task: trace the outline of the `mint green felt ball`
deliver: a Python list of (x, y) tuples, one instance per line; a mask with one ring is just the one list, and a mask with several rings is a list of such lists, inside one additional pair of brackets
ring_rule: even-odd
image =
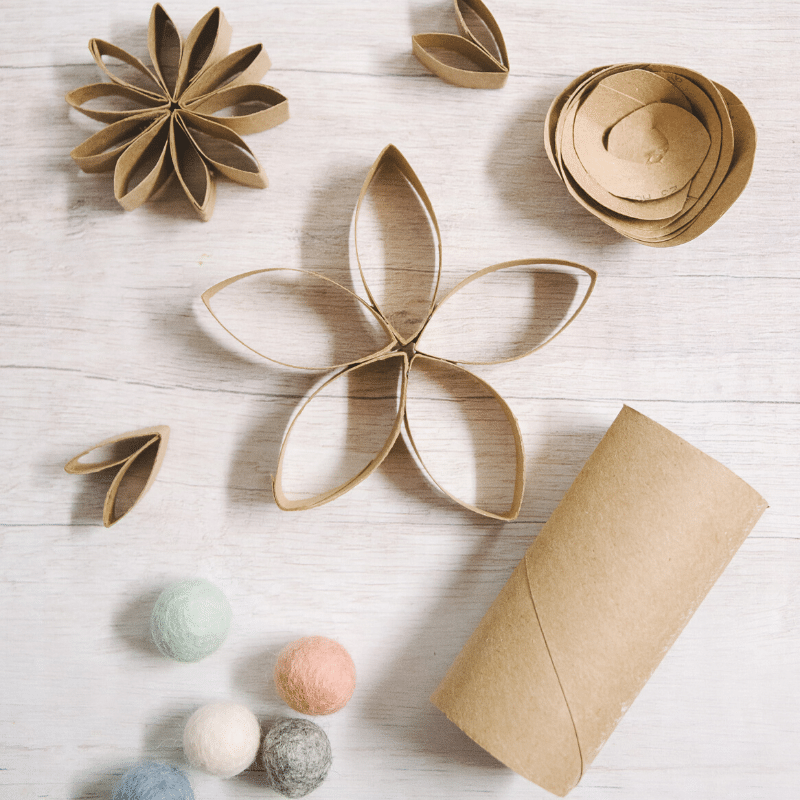
[(230, 604), (220, 589), (205, 579), (197, 578), (175, 583), (163, 591), (157, 600), (152, 612), (150, 628), (153, 640), (160, 652), (166, 656), (181, 662), (196, 662), (216, 651), (228, 634), (232, 614)]

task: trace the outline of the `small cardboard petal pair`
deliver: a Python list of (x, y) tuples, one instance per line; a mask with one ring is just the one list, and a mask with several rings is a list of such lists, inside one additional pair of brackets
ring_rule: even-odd
[(160, 469), (166, 450), (170, 429), (166, 426), (154, 426), (119, 435), (105, 440), (76, 456), (65, 465), (65, 471), (71, 474), (83, 475), (118, 468), (105, 497), (103, 509), (103, 522), (105, 527), (111, 527), (131, 510), (152, 485)]
[[(257, 83), (270, 67), (270, 60), (262, 45), (253, 45), (227, 55), (232, 30), (220, 8), (214, 8), (197, 23), (184, 43), (171, 19), (159, 3), (152, 8), (148, 34), (148, 47), (153, 69), (117, 46), (94, 38), (88, 46), (97, 64), (110, 82), (91, 84), (69, 92), (65, 99), (75, 110), (109, 125), (76, 147), (70, 155), (83, 171), (91, 173), (113, 170), (115, 199), (128, 211), (139, 207), (176, 176), (195, 212), (205, 221), (211, 217), (215, 201), (215, 173), (252, 188), (266, 188), (267, 178), (255, 155), (239, 136), (266, 130), (288, 120), (288, 100), (274, 88)], [(110, 68), (104, 58), (120, 62), (130, 69)], [(110, 100), (105, 109), (95, 105), (97, 100)], [(230, 115), (216, 114), (226, 109), (232, 110)]]
[(509, 72), (508, 56), (502, 33), (492, 14), (481, 0), (453, 0), (456, 19), (461, 35), (441, 33), (423, 33), (412, 36), (412, 50), (417, 59), (431, 72), (447, 82), (463, 88), (480, 89), (498, 89), (505, 85)]
[[(276, 503), (285, 510), (309, 509), (339, 497), (367, 478), (382, 463), (402, 433), (412, 455), (435, 486), (460, 505), (480, 514), (506, 521), (518, 517), (524, 491), (525, 457), (519, 426), (506, 402), (489, 384), (461, 364), (497, 364), (515, 360), (541, 348), (566, 328), (582, 310), (595, 286), (596, 272), (580, 265), (554, 259), (527, 259), (500, 263), (473, 274), (438, 301), (442, 247), (438, 224), (430, 201), (418, 177), (396, 147), (388, 145), (370, 169), (357, 201), (353, 226), (356, 259), (364, 298), (326, 277), (309, 271), (279, 268), (259, 270), (230, 278), (205, 291), (202, 301), (225, 329), (254, 352), (279, 364), (304, 369), (338, 370), (305, 401), (284, 435), (273, 484)], [(505, 446), (501, 461), (514, 465), (513, 477), (503, 498), (471, 499), (448, 483), (448, 464), (431, 462), (432, 448), (420, 442), (420, 432), (429, 418), (410, 397), (428, 396), (432, 385), (444, 387), (438, 398), (447, 400), (447, 386), (464, 386), (466, 395), (478, 396), (493, 424), (487, 447)], [(392, 404), (381, 437), (329, 485), (316, 491), (296, 493), (291, 497), (284, 487), (284, 468), (300, 423), (311, 416), (328, 395), (338, 392), (358, 403), (368, 394)], [(372, 192), (384, 195), (387, 231), (398, 233), (398, 240), (378, 255), (379, 268), (372, 269), (370, 249), (363, 241), (364, 202)], [(526, 317), (499, 342), (499, 334), (515, 296), (530, 291), (531, 302), (523, 307)], [(323, 416), (309, 435), (320, 453), (324, 444), (335, 447), (335, 423)], [(405, 259), (406, 239), (425, 239), (418, 231), (409, 234), (415, 216), (431, 239), (429, 248), (411, 241), (418, 249)], [(448, 427), (440, 423), (431, 434), (439, 454), (448, 450)], [(558, 285), (556, 310), (546, 308), (541, 287)], [(471, 329), (464, 328), (464, 308), (481, 308), (481, 316), (469, 314)], [(347, 347), (337, 345), (336, 322), (347, 332)], [(402, 211), (394, 203), (399, 191), (411, 197)], [(359, 414), (351, 413), (343, 425), (350, 425)], [(349, 392), (350, 383), (368, 387)]]

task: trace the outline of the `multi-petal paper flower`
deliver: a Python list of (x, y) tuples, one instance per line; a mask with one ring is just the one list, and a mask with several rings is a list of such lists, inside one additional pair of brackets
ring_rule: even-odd
[[(391, 144), (381, 153), (366, 178), (356, 206), (354, 221), (355, 254), (366, 299), (318, 273), (282, 268), (259, 270), (232, 277), (206, 290), (202, 299), (217, 321), (246, 347), (274, 362), (303, 369), (337, 369), (336, 373), (311, 395), (299, 410), (284, 437), (273, 482), (275, 501), (284, 510), (308, 509), (334, 500), (368, 477), (384, 461), (403, 429), (410, 450), (436, 487), (461, 505), (484, 516), (511, 520), (519, 514), (523, 494), (525, 470), (522, 438), (514, 415), (500, 395), (482, 379), (458, 364), (496, 364), (520, 358), (546, 344), (572, 322), (588, 300), (596, 279), (595, 271), (570, 262), (548, 259), (529, 259), (496, 264), (471, 275), (437, 303), (442, 250), (438, 224), (425, 189), (402, 154)], [(512, 496), (502, 507), (490, 509), (453, 494), (432, 468), (414, 433), (420, 423), (409, 410), (409, 387), (433, 374), (441, 383), (466, 385), (490, 405), (492, 443), (514, 441), (501, 459), (516, 466)], [(346, 389), (358, 374), (386, 382), (378, 394), (396, 399), (390, 428), (381, 445), (365, 454), (363, 462), (351, 466), (345, 479), (322, 491), (290, 498), (283, 486), (283, 469), (296, 426), (335, 387)], [(420, 272), (385, 263), (385, 274), (367, 278), (363, 246), (358, 245), (359, 215), (369, 191), (380, 193), (379, 184), (391, 182), (386, 173), (396, 176), (411, 196), (411, 206), (400, 212), (390, 204), (382, 210), (388, 225), (403, 236), (414, 228), (409, 218), (422, 216), (432, 239), (433, 264)], [(502, 337), (496, 332), (520, 283), (514, 284), (515, 277), (528, 285), (547, 276), (567, 281), (569, 298), (549, 320), (550, 310), (538, 311), (539, 296), (536, 301), (538, 324), (529, 318), (489, 354), (492, 342)], [(302, 301), (328, 313), (337, 306), (336, 320), (347, 330), (369, 330), (344, 358), (331, 347), (331, 332)], [(277, 328), (265, 334), (263, 328), (281, 306), (281, 298), (295, 302), (296, 317), (278, 320)], [(303, 352), (316, 352), (324, 362), (275, 354), (303, 337)], [(484, 312), (472, 330), (464, 330), (462, 306), (479, 303)], [(442, 452), (447, 452), (447, 430), (437, 430)], [(377, 300), (386, 282), (394, 281), (394, 291)], [(298, 318), (306, 319), (305, 330), (298, 330)], [(402, 260), (391, 246), (386, 252)], [(318, 438), (326, 436), (323, 423)]]
[[(97, 64), (110, 81), (91, 84), (69, 92), (65, 98), (72, 107), (95, 120), (110, 124), (74, 149), (70, 155), (86, 173), (114, 170), (115, 197), (127, 211), (139, 207), (175, 174), (191, 204), (204, 221), (212, 216), (215, 198), (215, 172), (249, 187), (265, 188), (268, 180), (256, 157), (239, 135), (263, 131), (288, 120), (288, 100), (274, 88), (257, 83), (270, 67), (269, 58), (261, 43), (227, 54), (232, 31), (220, 8), (211, 9), (194, 27), (185, 43), (161, 4), (152, 8), (148, 33), (148, 47), (153, 69), (117, 46), (98, 39), (90, 39), (89, 48)], [(112, 69), (103, 59), (113, 59), (129, 67)]]
[(686, 243), (703, 233), (727, 211), (745, 187), (751, 173), (756, 146), (756, 131), (746, 108), (732, 92), (695, 72), (678, 66), (651, 64), (625, 64), (594, 69), (576, 79), (552, 102), (545, 124), (545, 145), (549, 159), (574, 198), (589, 211), (628, 238), (656, 248)]

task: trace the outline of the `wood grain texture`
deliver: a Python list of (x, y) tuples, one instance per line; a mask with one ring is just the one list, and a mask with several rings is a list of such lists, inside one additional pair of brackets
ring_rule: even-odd
[[(288, 123), (245, 139), (264, 165), (271, 186), (259, 192), (220, 180), (214, 218), (201, 224), (175, 191), (131, 214), (115, 204), (110, 176), (80, 174), (68, 152), (98, 127), (68, 109), (65, 92), (100, 78), (86, 47), (89, 37), (102, 37), (144, 58), (150, 0), (125, 5), (8, 0), (0, 33), (3, 275), (0, 314), (1, 537), (0, 650), (0, 798), (107, 799), (120, 773), (141, 757), (181, 762), (182, 723), (199, 704), (216, 699), (239, 699), (265, 719), (285, 712), (268, 679), (277, 650), (294, 637), (318, 633), (339, 638), (353, 654), (360, 680), (348, 708), (322, 722), (335, 748), (333, 772), (314, 798), (544, 798), (549, 796), (489, 758), (428, 703), (428, 696), (624, 402), (630, 404), (726, 464), (768, 499), (770, 507), (571, 797), (580, 800), (781, 800), (800, 793), (800, 567), (798, 307), (800, 303), (797, 133), (800, 8), (795, 1), (569, 0), (549, 5), (511, 0), (490, 3), (508, 48), (512, 74), (500, 92), (477, 92), (450, 87), (427, 73), (411, 55), (412, 33), (456, 30), (450, 3), (428, 0), (395, 3), (243, 0), (225, 8), (236, 48), (263, 41), (274, 66), (264, 79), (289, 97)], [(437, 495), (401, 445), (367, 481), (333, 504), (293, 515), (276, 509), (269, 489), (284, 428), (318, 376), (278, 367), (248, 352), (217, 326), (198, 299), (206, 288), (239, 272), (277, 266), (314, 270), (339, 281), (350, 281), (349, 230), (354, 204), (369, 166), (387, 143), (397, 144), (424, 184), (438, 217), (444, 248), (442, 292), (480, 268), (511, 259), (545, 257), (577, 261), (599, 271), (597, 288), (585, 310), (565, 334), (521, 362), (473, 369), (505, 398), (519, 421), (528, 458), (526, 495), (518, 522), (504, 524), (472, 515)], [(543, 118), (553, 97), (575, 77), (598, 65), (640, 60), (685, 65), (730, 88), (746, 103), (760, 135), (754, 174), (744, 194), (710, 231), (678, 249), (652, 250), (621, 238), (573, 202), (547, 161), (542, 141)], [(234, 631), (219, 653), (193, 666), (167, 662), (147, 640), (148, 612), (165, 584), (197, 573), (222, 586), (234, 608)], [(172, 427), (169, 448), (157, 482), (132, 513), (110, 531), (101, 527), (104, 481), (65, 475), (67, 460), (106, 437), (157, 423)], [(256, 770), (230, 782), (192, 773), (197, 800), (272, 796)], [(175, 0), (166, 7), (184, 33), (208, 8)]]

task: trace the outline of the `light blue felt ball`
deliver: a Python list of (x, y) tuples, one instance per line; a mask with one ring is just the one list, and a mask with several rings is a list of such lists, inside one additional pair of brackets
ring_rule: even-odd
[(188, 779), (184, 773), (176, 767), (156, 762), (143, 762), (136, 765), (123, 775), (113, 794), (113, 800), (194, 800), (194, 795)]
[(163, 591), (156, 602), (151, 617), (151, 634), (154, 642), (162, 654), (181, 662), (197, 662), (217, 650), (227, 636), (232, 616), (230, 604), (220, 589), (204, 579), (196, 578), (175, 583)]

